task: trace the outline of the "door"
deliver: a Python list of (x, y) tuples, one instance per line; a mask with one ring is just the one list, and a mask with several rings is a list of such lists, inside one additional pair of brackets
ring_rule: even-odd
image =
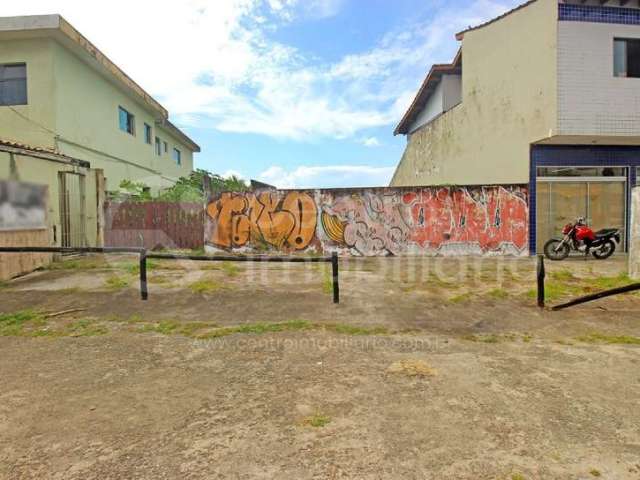
[(66, 248), (87, 246), (85, 230), (86, 221), (85, 214), (85, 176), (72, 172), (59, 172), (59, 192), (61, 233), (60, 231), (61, 246)]

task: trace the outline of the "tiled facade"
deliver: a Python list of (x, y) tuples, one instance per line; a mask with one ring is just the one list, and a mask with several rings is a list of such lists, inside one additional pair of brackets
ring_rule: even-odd
[[(560, 4), (561, 11), (558, 29), (558, 135), (628, 136), (640, 136), (640, 79), (615, 77), (613, 73), (613, 50), (614, 38), (640, 38), (640, 29), (637, 25), (564, 21), (562, 13), (564, 7), (570, 6), (585, 10), (602, 10), (599, 8)], [(606, 10), (630, 10), (640, 16), (640, 10), (614, 8), (601, 8)]]

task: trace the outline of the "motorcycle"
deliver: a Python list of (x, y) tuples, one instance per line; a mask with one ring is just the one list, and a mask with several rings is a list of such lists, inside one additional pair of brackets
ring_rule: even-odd
[(566, 259), (572, 250), (582, 252), (587, 256), (591, 253), (596, 259), (604, 260), (610, 257), (615, 251), (621, 240), (620, 230), (613, 228), (603, 229), (595, 232), (587, 225), (584, 218), (580, 217), (573, 223), (568, 224), (562, 229), (563, 238), (555, 238), (548, 240), (544, 246), (545, 257), (553, 261), (558, 261)]

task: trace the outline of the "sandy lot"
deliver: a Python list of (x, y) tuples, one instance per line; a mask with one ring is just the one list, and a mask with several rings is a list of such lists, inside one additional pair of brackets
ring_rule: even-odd
[[(332, 305), (328, 272), (324, 265), (194, 264), (190, 262), (152, 262), (150, 273), (150, 299), (143, 303), (139, 298), (134, 258), (121, 256), (74, 259), (0, 286), (0, 479), (343, 479), (640, 479), (640, 295), (619, 296), (561, 312), (539, 311), (534, 300), (535, 265), (532, 259), (381, 259), (344, 261), (341, 268), (341, 305)], [(624, 275), (624, 257), (605, 262), (576, 260), (548, 265), (550, 305), (583, 293), (630, 282)]]

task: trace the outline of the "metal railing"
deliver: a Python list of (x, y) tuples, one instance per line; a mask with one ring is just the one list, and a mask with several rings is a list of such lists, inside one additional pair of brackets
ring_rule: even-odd
[(339, 266), (338, 257), (335, 252), (330, 256), (318, 257), (274, 256), (235, 256), (225, 255), (203, 256), (160, 253), (149, 253), (145, 248), (127, 247), (105, 247), (101, 248), (95, 247), (72, 248), (60, 247), (0, 247), (0, 253), (57, 253), (62, 254), (85, 253), (98, 253), (102, 254), (121, 253), (139, 254), (140, 295), (142, 300), (148, 300), (147, 263), (147, 259), (184, 260), (199, 261), (229, 262), (296, 263), (332, 263), (332, 280), (333, 302), (338, 305), (340, 299), (339, 276)]

